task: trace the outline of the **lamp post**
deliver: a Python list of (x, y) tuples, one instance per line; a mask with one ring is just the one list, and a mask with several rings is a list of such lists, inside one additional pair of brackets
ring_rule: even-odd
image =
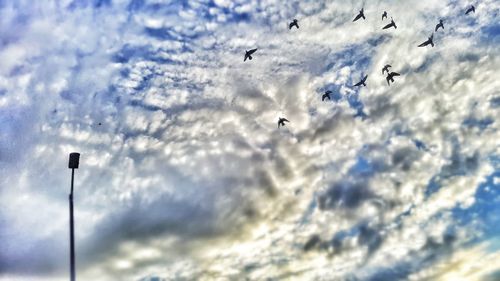
[(69, 154), (69, 161), (68, 168), (72, 169), (71, 180), (71, 192), (69, 195), (70, 219), (70, 281), (76, 281), (75, 270), (75, 260), (74, 237), (74, 226), (73, 207), (73, 203), (74, 169), (78, 169), (79, 163), (80, 154), (75, 152)]

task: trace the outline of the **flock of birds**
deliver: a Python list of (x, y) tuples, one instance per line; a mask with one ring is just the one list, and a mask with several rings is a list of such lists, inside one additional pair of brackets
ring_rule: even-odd
[[(386, 64), (382, 69), (382, 74), (387, 73), (386, 80), (389, 87), (391, 82), (394, 83), (394, 77), (401, 75), (388, 69), (392, 67), (390, 64)], [(420, 47), (424, 47), (430, 45), (434, 47), (433, 37), (434, 33), (426, 40), (417, 46)], [(256, 48), (245, 51), (244, 61), (253, 59), (252, 55), (259, 49)], [(362, 18), (363, 20), (367, 20), (364, 14), (364, 9), (362, 8), (352, 21), (355, 22)], [(365, 75), (359, 82), (352, 86), (355, 87), (366, 86), (366, 81), (369, 75)], [(397, 29), (397, 25), (391, 16), (391, 22), (383, 27), (383, 30), (391, 28)], [(278, 122), (278, 128), (285, 126), (285, 122), (291, 122), (284, 117), (279, 117)], [(299, 28), (298, 19), (293, 19), (288, 26), (290, 30), (294, 27)], [(322, 102), (326, 99), (330, 100), (331, 98), (332, 91), (328, 90), (322, 96)], [(441, 18), (436, 26), (434, 32), (437, 32), (439, 28), (444, 29), (444, 22)], [(472, 5), (466, 10), (465, 15), (467, 15), (472, 12), (475, 13), (475, 7)], [(385, 10), (382, 15), (382, 21), (388, 18), (388, 14)]]

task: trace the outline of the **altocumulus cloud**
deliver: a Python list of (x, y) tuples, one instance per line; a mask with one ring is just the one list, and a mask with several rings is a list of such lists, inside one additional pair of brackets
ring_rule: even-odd
[[(499, 204), (500, 200), (499, 99), (498, 1), (490, 0), (475, 2), (476, 14), (463, 15), (470, 2), (421, 0), (364, 2), (360, 1), (158, 1), (138, 0), (46, 1), (42, 3), (21, 0), (0, 2), (0, 280), (67, 280), (67, 201), (69, 171), (65, 169), (69, 151), (82, 152), (81, 164), (76, 176), (77, 277), (84, 280), (313, 280), (494, 280), (499, 277)], [(435, 47), (417, 48), (431, 33), (440, 19), (445, 19), (445, 29), (434, 33)], [(401, 74), (389, 88), (381, 71), (385, 63)], [(396, 21), (398, 30), (383, 30), (380, 16), (385, 9)], [(245, 49), (258, 48), (253, 60), (242, 63)], [(367, 87), (357, 89), (350, 87), (368, 73)], [(276, 120), (283, 116), (292, 121), (278, 131)], [(351, 21), (364, 5), (366, 21)], [(332, 102), (321, 102), (321, 94), (332, 89)], [(288, 21), (297, 18), (301, 29), (288, 30)]]

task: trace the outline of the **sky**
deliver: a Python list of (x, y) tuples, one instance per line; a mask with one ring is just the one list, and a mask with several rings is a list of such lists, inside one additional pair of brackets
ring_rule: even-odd
[[(80, 167), (75, 172), (75, 212), (77, 280), (122, 280), (145, 281), (186, 280), (472, 280), (489, 281), (500, 280), (500, 46), (499, 2), (495, 0), (473, 1), (452, 0), (304, 1), (257, 1), (63, 0), (55, 1), (1, 0), (0, 9), (0, 281), (57, 281), (69, 279), (68, 202), (71, 173), (67, 166), (69, 152), (81, 152)], [(388, 63), (400, 74), (389, 87), (381, 68)], [(434, 46), (416, 47), (434, 33)], [(252, 60), (243, 61), (245, 50), (257, 48)], [(351, 21), (362, 7), (367, 20)], [(366, 87), (351, 86), (367, 75)], [(381, 30), (393, 18), (398, 28)], [(283, 127), (276, 126), (280, 116), (291, 121)], [(433, 31), (440, 18), (444, 20), (444, 29)], [(320, 100), (326, 90), (332, 91), (331, 100)], [(292, 19), (298, 19), (299, 28), (287, 28)], [(472, 3), (476, 12), (464, 15)], [(381, 20), (382, 11), (387, 11), (390, 18)]]

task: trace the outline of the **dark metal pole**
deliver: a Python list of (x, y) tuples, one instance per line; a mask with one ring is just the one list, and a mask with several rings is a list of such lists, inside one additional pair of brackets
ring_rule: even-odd
[(70, 214), (70, 279), (71, 281), (75, 281), (75, 261), (74, 240), (74, 226), (73, 205), (73, 197), (74, 175), (74, 169), (72, 169), (71, 184), (71, 192), (69, 196)]
[(80, 154), (75, 152), (69, 154), (69, 161), (68, 168), (72, 169), (71, 180), (71, 192), (69, 195), (70, 219), (70, 281), (76, 281), (75, 263), (75, 259), (74, 226), (73, 201), (74, 179), (74, 170), (78, 168), (79, 164), (79, 160)]

